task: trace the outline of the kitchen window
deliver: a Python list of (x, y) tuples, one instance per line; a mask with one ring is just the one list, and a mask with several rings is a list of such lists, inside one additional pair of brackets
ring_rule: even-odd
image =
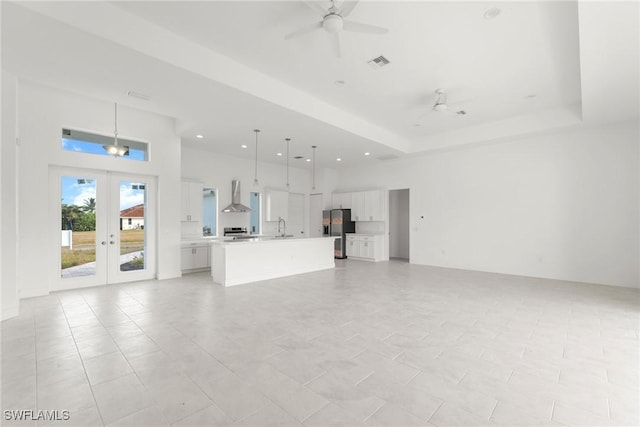
[(202, 207), (203, 211), (202, 216), (202, 222), (203, 226), (202, 231), (203, 236), (217, 236), (217, 213), (218, 209), (217, 198), (217, 189), (211, 188), (203, 188), (203, 200)]

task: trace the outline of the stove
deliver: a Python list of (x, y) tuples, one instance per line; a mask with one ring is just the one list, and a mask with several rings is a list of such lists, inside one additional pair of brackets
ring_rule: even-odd
[(225, 227), (224, 230), (224, 236), (227, 237), (231, 237), (246, 236), (248, 235), (247, 228), (245, 227)]

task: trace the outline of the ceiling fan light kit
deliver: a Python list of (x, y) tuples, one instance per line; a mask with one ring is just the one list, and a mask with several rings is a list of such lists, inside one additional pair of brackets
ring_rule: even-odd
[(323, 13), (322, 20), (313, 24), (303, 27), (284, 36), (286, 40), (308, 33), (321, 28), (333, 36), (334, 53), (338, 58), (341, 57), (339, 34), (344, 31), (371, 34), (384, 34), (388, 32), (387, 28), (345, 20), (344, 18), (348, 16), (355, 7), (358, 1), (343, 2), (341, 7), (336, 6), (335, 0), (331, 0), (331, 5), (327, 10), (323, 9), (318, 3), (310, 1), (304, 1), (307, 5), (316, 11)]
[(323, 20), (323, 28), (328, 32), (332, 34), (336, 34), (343, 30), (344, 25), (343, 18), (339, 15), (332, 13), (333, 14), (326, 15)]

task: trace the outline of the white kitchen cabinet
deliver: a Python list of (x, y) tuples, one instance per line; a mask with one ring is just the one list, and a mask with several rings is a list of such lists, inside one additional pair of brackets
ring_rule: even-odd
[(181, 187), (182, 192), (181, 207), (181, 221), (190, 222), (196, 222), (201, 221), (202, 217), (203, 184), (197, 182), (183, 181)]
[(384, 236), (380, 235), (347, 234), (346, 243), (347, 257), (349, 258), (376, 262), (384, 260)]
[(287, 220), (289, 216), (288, 209), (289, 211), (289, 194), (287, 191), (272, 189), (265, 189), (265, 221), (277, 221), (281, 218)]
[(365, 220), (372, 221), (384, 221), (386, 216), (385, 213), (385, 190), (372, 190), (364, 192)]
[(357, 221), (385, 221), (385, 190), (371, 190), (351, 193), (352, 210), (351, 215), (352, 220)]
[(198, 270), (210, 268), (210, 260), (209, 245), (204, 243), (192, 243), (190, 244), (183, 244), (181, 251), (181, 270), (183, 271)]
[(366, 220), (365, 192), (362, 191), (358, 192), (351, 192), (351, 219), (354, 221), (362, 221)]
[(332, 209), (352, 209), (352, 193), (332, 193)]

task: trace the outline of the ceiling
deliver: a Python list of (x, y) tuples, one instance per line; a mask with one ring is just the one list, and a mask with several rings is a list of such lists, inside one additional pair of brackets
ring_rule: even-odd
[[(23, 78), (175, 118), (183, 145), (252, 159), (255, 127), (260, 129), (261, 160), (284, 163), (285, 138), (291, 138), (291, 156), (311, 157), (311, 145), (317, 145), (317, 166), (334, 168), (514, 137), (582, 124), (638, 120), (638, 2), (506, 2), (360, 1), (347, 19), (388, 28), (388, 34), (375, 35), (341, 32), (342, 57), (334, 56), (330, 35), (322, 29), (285, 41), (285, 35), (323, 18), (315, 9), (302, 1), (230, 1), (2, 2), (2, 68)], [(449, 112), (432, 111), (438, 87), (447, 90)], [(367, 61), (382, 55), (391, 63), (376, 70)], [(146, 94), (150, 100), (142, 100), (126, 95), (130, 91)], [(323, 1), (317, 4), (327, 9), (331, 2)], [(463, 109), (465, 116), (451, 113)]]

